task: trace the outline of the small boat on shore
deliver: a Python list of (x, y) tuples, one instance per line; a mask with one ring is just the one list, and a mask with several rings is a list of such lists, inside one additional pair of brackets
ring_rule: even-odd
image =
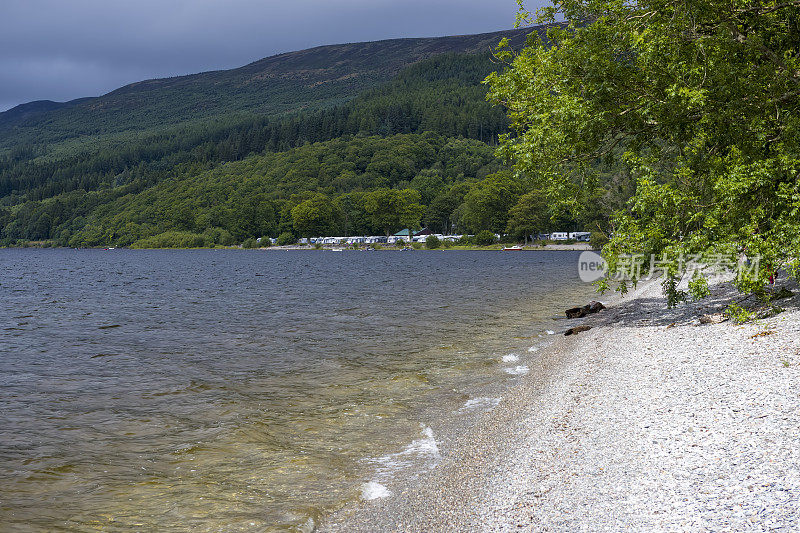
[(522, 251), (523, 249), (522, 247), (518, 245), (513, 245), (515, 246), (505, 247), (504, 246), (503, 251)]

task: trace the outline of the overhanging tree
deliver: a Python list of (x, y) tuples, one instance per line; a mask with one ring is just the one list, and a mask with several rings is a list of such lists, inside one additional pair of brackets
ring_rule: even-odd
[[(667, 272), (664, 285), (671, 304), (687, 296), (676, 289), (681, 259), (693, 255), (760, 258), (751, 269), (740, 269), (735, 282), (742, 291), (760, 291), (773, 270), (784, 267), (796, 273), (800, 242), (800, 204), (798, 127), (800, 123), (800, 1), (686, 0), (559, 0), (533, 17), (521, 4), (520, 22), (564, 22), (548, 29), (548, 42), (536, 41), (518, 52), (502, 47), (496, 56), (507, 63), (506, 71), (489, 76), (490, 99), (507, 106), (513, 133), (503, 137), (500, 153), (514, 164), (515, 171), (528, 177), (553, 200), (579, 210), (579, 190), (595, 186), (597, 162), (602, 159), (621, 163), (635, 180), (635, 192), (626, 208), (617, 212), (610, 227), (613, 237), (604, 251), (612, 275), (620, 271), (631, 254), (657, 257)], [(697, 276), (689, 286), (696, 297), (706, 292), (705, 277)], [(624, 281), (617, 287), (624, 292), (628, 284)]]

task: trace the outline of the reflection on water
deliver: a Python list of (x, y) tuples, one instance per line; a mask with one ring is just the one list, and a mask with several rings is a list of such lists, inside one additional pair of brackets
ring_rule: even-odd
[(551, 318), (567, 305), (591, 297), (591, 287), (577, 283), (577, 253), (428, 252), (408, 253), (234, 251), (0, 250), (0, 523), (10, 528), (59, 529), (250, 531), (293, 529), (357, 498), (389, 496), (393, 479), (434, 465), (439, 454), (435, 436), (452, 422), (490, 410), (536, 354), (528, 350), (546, 330), (559, 327)]

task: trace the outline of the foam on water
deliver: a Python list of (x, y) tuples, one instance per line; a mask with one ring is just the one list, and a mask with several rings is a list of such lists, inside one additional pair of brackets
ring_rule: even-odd
[(518, 365), (520, 366), (505, 368), (506, 373), (513, 375), (524, 375), (529, 372), (529, 368), (524, 365)]
[(509, 354), (502, 357), (502, 361), (505, 363), (511, 363), (519, 361), (519, 356), (516, 354), (511, 353), (513, 354)]
[(388, 490), (386, 486), (374, 481), (370, 481), (370, 482), (363, 484), (361, 488), (361, 495), (363, 500), (371, 500), (388, 497), (393, 494)]
[(407, 453), (423, 455), (429, 457), (438, 461), (441, 457), (439, 452), (438, 445), (431, 427), (423, 426), (423, 438), (415, 440), (401, 453)]
[(298, 526), (297, 530), (301, 533), (312, 533), (315, 529), (316, 525), (314, 519), (309, 517), (306, 522), (299, 526)]
[(378, 467), (379, 479), (391, 479), (396, 471), (412, 468), (419, 470), (436, 466), (441, 458), (436, 439), (431, 428), (421, 424), (422, 432), (422, 438), (414, 440), (401, 451), (396, 453), (386, 455), (374, 460)]
[(464, 405), (460, 410), (462, 412), (480, 410), (485, 411), (489, 411), (499, 404), (502, 398), (482, 397), (475, 397), (477, 398), (472, 398), (466, 401)]

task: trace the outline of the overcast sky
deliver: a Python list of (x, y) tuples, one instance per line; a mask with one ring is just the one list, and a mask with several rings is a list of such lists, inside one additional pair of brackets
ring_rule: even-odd
[(2, 0), (0, 11), (0, 112), (23, 102), (45, 99), (63, 101), (85, 96), (98, 96), (133, 81), (220, 69), (234, 68), (271, 55), (320, 45), (404, 37), (439, 36), (487, 32), (511, 28), (515, 22), (516, 0), (113, 0)]

